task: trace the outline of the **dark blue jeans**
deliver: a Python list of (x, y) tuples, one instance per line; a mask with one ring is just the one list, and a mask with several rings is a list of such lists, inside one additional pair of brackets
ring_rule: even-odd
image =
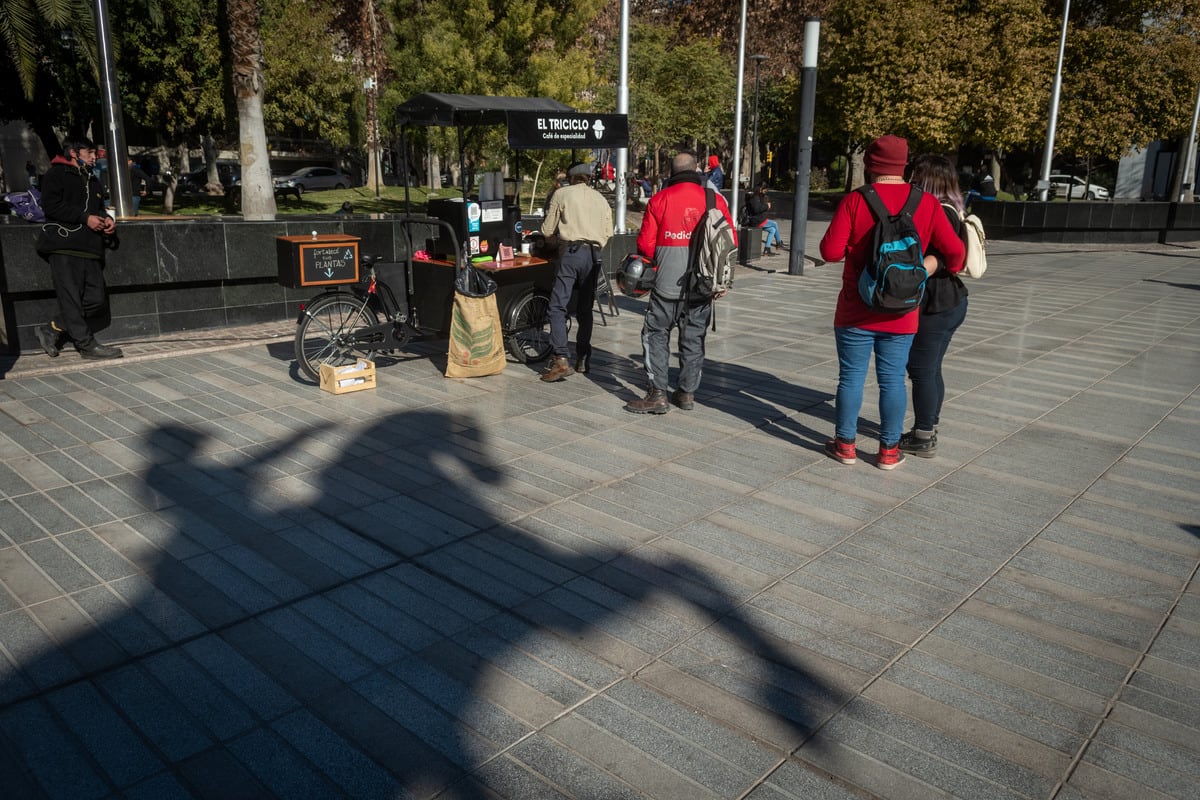
[(942, 367), (943, 360), (955, 332), (964, 322), (969, 300), (965, 296), (956, 308), (935, 314), (921, 313), (918, 331), (914, 338), (908, 360), (907, 371), (912, 383), (912, 393), (915, 418), (914, 428), (921, 430), (934, 430), (938, 424), (945, 394)]
[(589, 356), (591, 352), (591, 338), (593, 327), (593, 305), (595, 301), (595, 289), (599, 267), (593, 259), (592, 247), (585, 245), (569, 245), (562, 249), (551, 294), (549, 310), (551, 342), (554, 356), (569, 357), (569, 347), (567, 331), (567, 311), (573, 291), (578, 291), (575, 315), (578, 323), (576, 341), (577, 357)]

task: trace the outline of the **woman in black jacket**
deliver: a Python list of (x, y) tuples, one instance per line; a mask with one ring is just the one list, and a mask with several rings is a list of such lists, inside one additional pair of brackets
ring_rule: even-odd
[[(953, 335), (964, 321), (967, 310), (967, 289), (957, 273), (950, 270), (932, 246), (925, 257), (938, 259), (937, 270), (928, 278), (920, 312), (919, 326), (910, 350), (907, 371), (912, 384), (912, 399), (915, 417), (914, 428), (902, 436), (899, 445), (900, 450), (921, 457), (934, 457), (937, 447), (937, 429), (945, 394), (942, 363)], [(948, 220), (958, 237), (963, 238), (962, 215), (965, 205), (954, 166), (947, 157), (937, 155), (921, 155), (913, 161), (910, 182), (936, 197), (942, 204)]]

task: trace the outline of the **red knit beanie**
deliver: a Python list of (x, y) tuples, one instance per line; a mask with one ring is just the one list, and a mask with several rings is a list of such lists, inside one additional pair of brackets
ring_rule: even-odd
[(719, 164), (719, 157), (716, 155), (710, 155), (708, 159), (708, 165), (709, 169), (716, 168)]
[(869, 145), (865, 152), (864, 159), (864, 165), (867, 172), (876, 175), (903, 175), (908, 158), (908, 148), (906, 140), (894, 135), (886, 135), (877, 139)]

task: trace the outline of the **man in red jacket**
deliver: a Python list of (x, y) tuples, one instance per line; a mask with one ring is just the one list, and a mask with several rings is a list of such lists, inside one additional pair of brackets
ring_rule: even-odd
[[(634, 413), (665, 414), (669, 409), (667, 396), (671, 329), (678, 327), (680, 371), (672, 402), (684, 411), (694, 409), (694, 395), (700, 383), (707, 330), (711, 321), (712, 300), (688, 302), (683, 284), (689, 264), (690, 239), (707, 208), (705, 176), (699, 171), (695, 152), (681, 151), (672, 161), (672, 175), (661, 190), (650, 199), (637, 240), (638, 252), (658, 265), (655, 283), (649, 298), (642, 334), (643, 352), (649, 388), (646, 398), (629, 402), (624, 409)], [(736, 231), (727, 203), (719, 193), (715, 193), (715, 204)]]
[[(834, 322), (839, 365), (839, 378), (836, 397), (835, 438), (826, 443), (826, 453), (844, 465), (856, 463), (856, 430), (868, 366), (873, 352), (880, 395), (880, 447), (875, 466), (889, 471), (905, 460), (898, 447), (907, 408), (906, 367), (913, 337), (918, 327), (919, 313), (893, 314), (870, 310), (860, 295), (857, 282), (871, 255), (875, 219), (863, 195), (856, 190), (843, 197), (820, 244), (821, 257), (831, 262), (844, 261), (841, 291), (838, 296)], [(907, 141), (890, 134), (877, 139), (867, 148), (864, 159), (869, 181), (891, 214), (896, 214), (903, 207), (912, 188), (903, 178), (908, 156)], [(912, 217), (924, 252), (932, 245), (944, 256), (947, 268), (954, 272), (961, 270), (966, 252), (935, 196), (925, 193)], [(926, 258), (926, 269), (932, 271), (937, 264)]]

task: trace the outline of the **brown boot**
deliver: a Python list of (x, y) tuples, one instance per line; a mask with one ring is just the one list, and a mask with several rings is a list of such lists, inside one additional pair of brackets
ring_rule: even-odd
[(552, 360), (549, 369), (539, 378), (544, 382), (555, 382), (563, 380), (574, 372), (566, 356), (555, 356)]
[(631, 401), (624, 406), (627, 411), (639, 414), (666, 414), (669, 410), (669, 406), (666, 393), (659, 389), (651, 387), (644, 399)]
[(693, 410), (695, 406), (693, 393), (678, 389), (671, 395), (671, 402), (682, 410), (688, 411)]

